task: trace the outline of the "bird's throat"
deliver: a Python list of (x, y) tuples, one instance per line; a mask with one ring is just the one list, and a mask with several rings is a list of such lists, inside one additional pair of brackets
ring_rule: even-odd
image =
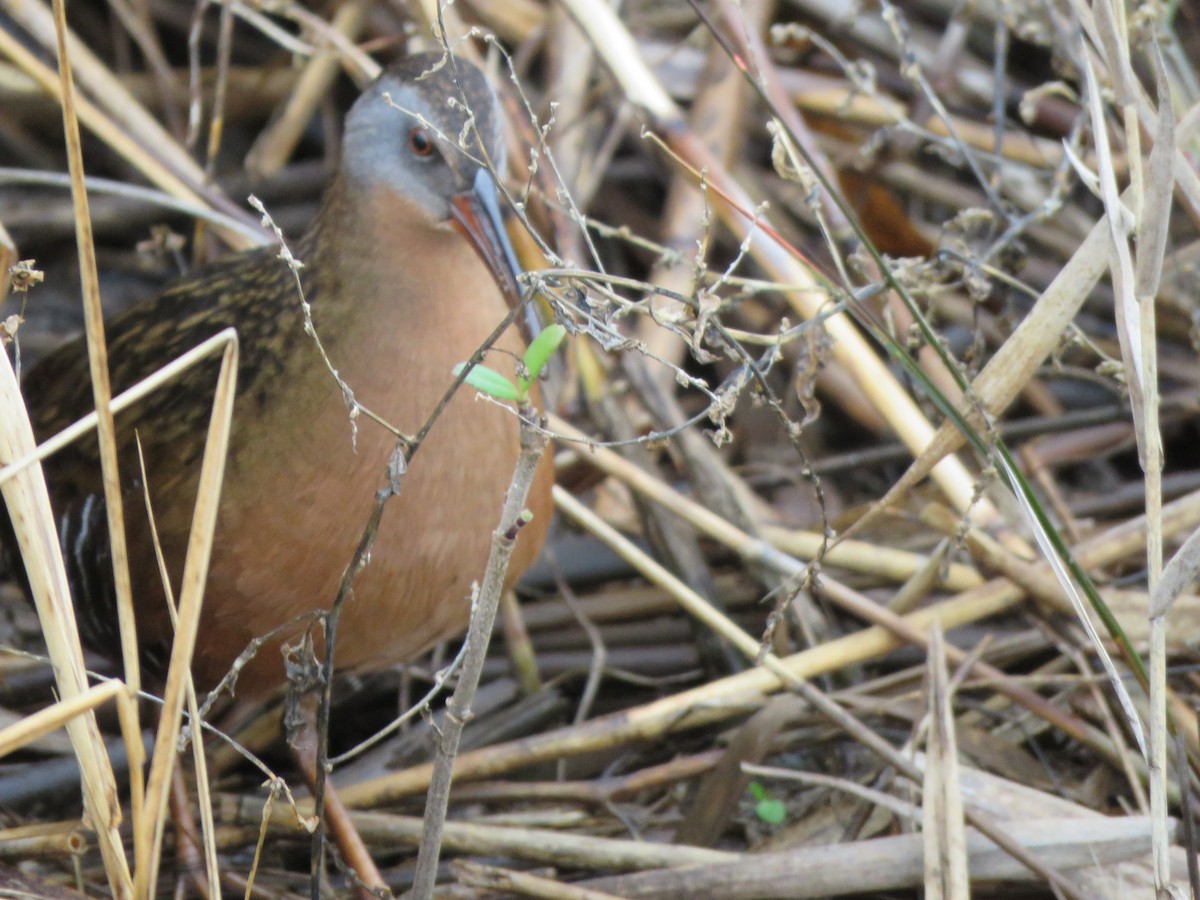
[[(361, 402), (382, 414), (402, 417), (393, 423), (402, 429), (415, 428), (430, 410), (414, 408), (413, 396), (432, 397), (451, 384), (454, 364), (467, 360), (509, 313), (507, 304), (490, 271), (464, 237), (447, 224), (432, 223), (413, 203), (384, 190), (360, 197), (343, 183), (334, 183), (318, 228), (308, 239), (305, 281), (316, 334), (331, 364)], [(521, 350), (519, 334), (512, 328), (497, 346), (514, 354)], [(511, 357), (497, 353), (497, 369), (511, 369)]]

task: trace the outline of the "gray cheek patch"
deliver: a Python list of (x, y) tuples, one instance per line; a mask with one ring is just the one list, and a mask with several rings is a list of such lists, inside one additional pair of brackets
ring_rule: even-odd
[[(450, 197), (471, 187), (475, 173), (485, 157), (497, 171), (503, 169), (505, 158), (502, 121), (498, 101), (483, 75), (470, 64), (460, 63), (456, 70), (447, 65), (429, 69), (429, 59), (413, 58), (393, 69), (368, 89), (352, 107), (346, 121), (342, 175), (352, 183), (366, 189), (389, 188), (408, 197), (426, 209), (436, 222), (450, 217)], [(423, 126), (440, 145), (434, 158), (415, 157), (408, 147), (409, 133), (416, 126)], [(480, 137), (488, 147), (485, 155), (477, 145)], [(420, 77), (419, 85), (411, 83)]]

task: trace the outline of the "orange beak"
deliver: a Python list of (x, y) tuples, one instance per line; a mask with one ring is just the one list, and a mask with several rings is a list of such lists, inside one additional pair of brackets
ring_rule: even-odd
[[(536, 302), (525, 303), (518, 277), (522, 270), (503, 223), (495, 183), (487, 169), (480, 169), (476, 174), (472, 189), (451, 198), (453, 225), (470, 243), (488, 267), (512, 311), (522, 307), (517, 318), (518, 327), (527, 345), (535, 339), (542, 329)], [(551, 373), (557, 372), (557, 362), (551, 361)]]
[(480, 169), (475, 176), (473, 188), (452, 198), (453, 224), (468, 240), (489, 268), (511, 307), (515, 307), (522, 302), (521, 290), (517, 278), (522, 269), (505, 230), (501, 214), (494, 180), (486, 169)]

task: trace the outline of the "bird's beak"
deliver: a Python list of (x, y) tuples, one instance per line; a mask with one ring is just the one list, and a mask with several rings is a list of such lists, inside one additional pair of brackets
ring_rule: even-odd
[(487, 170), (480, 168), (476, 174), (472, 189), (452, 197), (453, 224), (469, 241), (491, 271), (511, 307), (516, 307), (521, 301), (521, 290), (516, 276), (522, 271), (503, 224), (494, 180)]

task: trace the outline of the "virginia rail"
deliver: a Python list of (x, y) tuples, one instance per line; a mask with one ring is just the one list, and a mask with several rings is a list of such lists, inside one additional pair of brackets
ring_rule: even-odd
[[(341, 161), (316, 219), (294, 248), (316, 331), (339, 377), (362, 405), (407, 435), (421, 427), (453, 380), (452, 366), (468, 359), (507, 315), (516, 286), (512, 252), (494, 206), (480, 199), (490, 185), (484, 162), (499, 170), (504, 159), (502, 110), (481, 71), (463, 61), (423, 54), (391, 68), (357, 100), (347, 116)], [(114, 393), (125, 389), (195, 344), (232, 325), (242, 341), (234, 425), (194, 666), (198, 686), (216, 685), (249, 642), (308, 612), (329, 607), (365, 525), (397, 438), (363, 417), (354, 432), (346, 401), (306, 328), (294, 276), (274, 248), (263, 248), (213, 264), (106, 325)], [(371, 556), (340, 619), (335, 656), (339, 670), (380, 668), (410, 658), (466, 628), (471, 581), (480, 577), (519, 449), (516, 418), (491, 404), (473, 402), (469, 388), (454, 397), (411, 462), (400, 495), (386, 509)], [(180, 577), (216, 370), (202, 367), (117, 420), (126, 514), (139, 642), (150, 662), (165, 658), (173, 635), (144, 510), (134, 434), (142, 443), (157, 532), (174, 578)], [(84, 640), (102, 650), (117, 647), (109, 543), (95, 441), (59, 453), (45, 464)], [(85, 346), (78, 340), (53, 353), (27, 374), (22, 386), (40, 440), (92, 410)], [(521, 534), (508, 574), (514, 581), (540, 551), (550, 514), (551, 469), (546, 461), (529, 496), (533, 521)], [(279, 638), (264, 646), (239, 675), (238, 697), (264, 695), (284, 682)], [(510, 371), (524, 344), (518, 330), (510, 327), (490, 351), (489, 365)]]

